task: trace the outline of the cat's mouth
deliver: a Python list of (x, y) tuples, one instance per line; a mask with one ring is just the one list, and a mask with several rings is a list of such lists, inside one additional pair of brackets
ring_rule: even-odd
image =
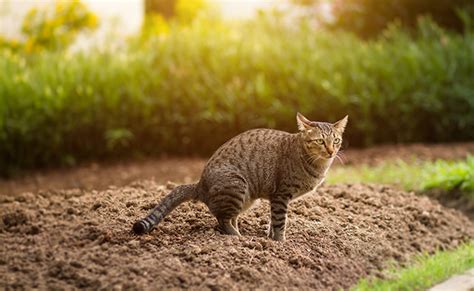
[(328, 159), (335, 158), (336, 157), (336, 153), (330, 154), (329, 153), (325, 154), (322, 158), (324, 159)]

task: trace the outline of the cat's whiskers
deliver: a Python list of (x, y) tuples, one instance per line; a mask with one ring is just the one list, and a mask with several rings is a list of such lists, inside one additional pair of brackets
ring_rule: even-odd
[(335, 158), (336, 157), (341, 163), (342, 164), (344, 165), (345, 163), (342, 157), (337, 154), (336, 154)]
[(321, 158), (317, 155), (308, 155), (306, 160), (309, 164), (313, 164)]
[(340, 149), (342, 150), (340, 150), (336, 153), (338, 154), (343, 158), (345, 158), (345, 155), (344, 150)]
[(341, 163), (342, 164), (344, 165), (346, 161), (346, 160), (343, 150), (339, 150), (336, 154), (336, 156), (335, 156)]

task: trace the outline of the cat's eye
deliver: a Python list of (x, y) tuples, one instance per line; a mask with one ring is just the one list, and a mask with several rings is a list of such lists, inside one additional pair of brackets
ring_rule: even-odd
[(339, 144), (341, 141), (341, 139), (339, 138), (335, 138), (337, 139), (334, 139), (333, 143), (335, 144)]
[(324, 140), (322, 139), (317, 139), (313, 141), (317, 142), (316, 143), (321, 145), (324, 144)]

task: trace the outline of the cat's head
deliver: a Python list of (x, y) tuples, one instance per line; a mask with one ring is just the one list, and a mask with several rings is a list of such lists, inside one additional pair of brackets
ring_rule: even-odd
[(342, 141), (342, 136), (348, 120), (347, 114), (344, 118), (334, 123), (320, 122), (311, 121), (298, 112), (297, 114), (297, 122), (298, 128), (302, 133), (305, 149), (313, 156), (324, 159), (334, 158), (341, 147)]

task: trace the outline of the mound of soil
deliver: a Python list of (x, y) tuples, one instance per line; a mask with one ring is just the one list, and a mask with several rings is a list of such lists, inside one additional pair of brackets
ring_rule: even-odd
[(471, 196), (467, 195), (458, 189), (454, 189), (449, 191), (444, 190), (435, 188), (421, 193), (422, 195), (426, 195), (440, 202), (443, 206), (456, 209), (460, 211), (472, 221), (474, 221), (474, 200)]
[(287, 242), (275, 242), (265, 237), (269, 216), (269, 204), (263, 201), (240, 218), (241, 237), (221, 235), (215, 227), (216, 223), (203, 204), (189, 202), (180, 206), (150, 234), (138, 237), (130, 233), (131, 224), (150, 210), (174, 185), (163, 186), (146, 180), (123, 188), (111, 188), (102, 192), (77, 190), (44, 192), (0, 198), (0, 278), (0, 289), (18, 288), (65, 289), (86, 287), (91, 289), (194, 288), (217, 290), (243, 288), (275, 288), (282, 287), (327, 289), (348, 288), (360, 278), (369, 274), (381, 275), (382, 268), (392, 259), (405, 263), (414, 254), (421, 251), (433, 252), (437, 249), (450, 249), (474, 237), (474, 223), (455, 210), (444, 208), (437, 202), (385, 186), (369, 185), (349, 185), (327, 186), (292, 203), (290, 207)]

